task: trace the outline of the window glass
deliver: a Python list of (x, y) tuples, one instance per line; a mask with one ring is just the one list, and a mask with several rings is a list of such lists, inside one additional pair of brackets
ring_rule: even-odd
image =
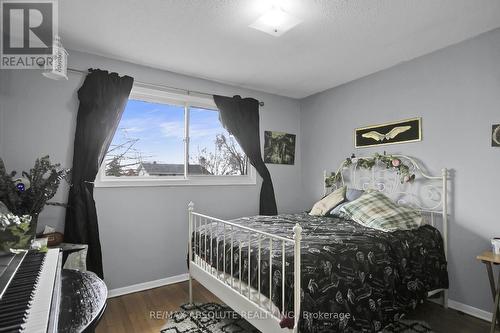
[(189, 128), (189, 174), (196, 175), (246, 175), (248, 163), (247, 158), (235, 138), (229, 134), (227, 130), (222, 125), (219, 119), (219, 111), (201, 108), (190, 107)]
[(155, 103), (132, 99), (128, 102), (112, 142), (105, 158), (106, 165), (105, 170), (106, 176), (127, 177), (140, 176), (144, 177), (173, 176), (184, 176), (184, 133), (185, 129), (184, 118), (184, 106)]

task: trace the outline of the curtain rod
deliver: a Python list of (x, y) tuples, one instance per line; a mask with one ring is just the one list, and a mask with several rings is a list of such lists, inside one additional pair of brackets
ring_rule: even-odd
[[(194, 93), (200, 95), (212, 97), (214, 95), (208, 93), (191, 90), (184, 89), (165, 85), (153, 84), (136, 80), (134, 78), (134, 83), (136, 83), (142, 85), (166, 89), (175, 90), (181, 92), (188, 93), (186, 94)], [(89, 72), (85, 70), (81, 70), (68, 67), (67, 71), (70, 72), (85, 75), (87, 75)], [(265, 105), (263, 101), (259, 101), (259, 106), (263, 107)]]

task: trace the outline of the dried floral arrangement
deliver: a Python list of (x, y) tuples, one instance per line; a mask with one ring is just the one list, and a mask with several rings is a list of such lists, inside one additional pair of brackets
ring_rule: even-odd
[(52, 164), (48, 155), (36, 160), (34, 166), (27, 172), (23, 170), (21, 177), (17, 177), (17, 173), (14, 171), (8, 173), (5, 168), (4, 161), (0, 158), (0, 200), (12, 214), (19, 216), (28, 215), (36, 222), (38, 215), (53, 197), (55, 195), (62, 180), (69, 181), (70, 170), (61, 168), (60, 164)]
[[(376, 153), (372, 157), (366, 158), (360, 158), (356, 159), (355, 163), (357, 168), (360, 168), (370, 170), (376, 165), (379, 164), (385, 165), (386, 169), (392, 169), (400, 175), (401, 183), (406, 183), (413, 182), (415, 178), (415, 174), (412, 173), (410, 167), (406, 163), (396, 156)], [(354, 162), (355, 157), (353, 156), (346, 159), (343, 163), (341, 167), (338, 171), (333, 173), (329, 176), (325, 178), (325, 184), (328, 188), (341, 181), (341, 173), (343, 168), (351, 166)]]

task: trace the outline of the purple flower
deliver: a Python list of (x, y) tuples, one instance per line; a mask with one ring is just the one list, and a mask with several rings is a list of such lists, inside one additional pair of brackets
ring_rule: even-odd
[(31, 185), (30, 180), (24, 177), (19, 178), (15, 179), (14, 178), (15, 187), (16, 187), (18, 191), (23, 192), (29, 189)]

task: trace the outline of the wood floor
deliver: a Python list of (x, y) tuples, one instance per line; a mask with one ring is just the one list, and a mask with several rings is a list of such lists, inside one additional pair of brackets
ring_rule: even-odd
[[(166, 321), (166, 313), (177, 310), (181, 304), (186, 303), (188, 298), (188, 286), (187, 282), (167, 286), (117, 297), (109, 299), (106, 311), (95, 333), (151, 333), (158, 333)], [(451, 309), (446, 310), (436, 304), (428, 302), (419, 306), (416, 310), (407, 317), (411, 319), (424, 320), (429, 323), (435, 332), (450, 333), (476, 333), (489, 332), (489, 323)], [(193, 285), (194, 291), (194, 302), (221, 302), (218, 298), (195, 281)]]
[[(108, 299), (108, 303), (106, 311), (97, 328), (95, 333), (148, 333), (150, 332), (159, 333), (162, 326), (166, 323), (165, 312), (178, 310), (180, 306), (188, 301), (188, 282), (183, 282), (163, 287), (148, 290)], [(193, 283), (193, 300), (198, 303), (213, 302), (221, 302), (217, 297), (195, 281)]]

